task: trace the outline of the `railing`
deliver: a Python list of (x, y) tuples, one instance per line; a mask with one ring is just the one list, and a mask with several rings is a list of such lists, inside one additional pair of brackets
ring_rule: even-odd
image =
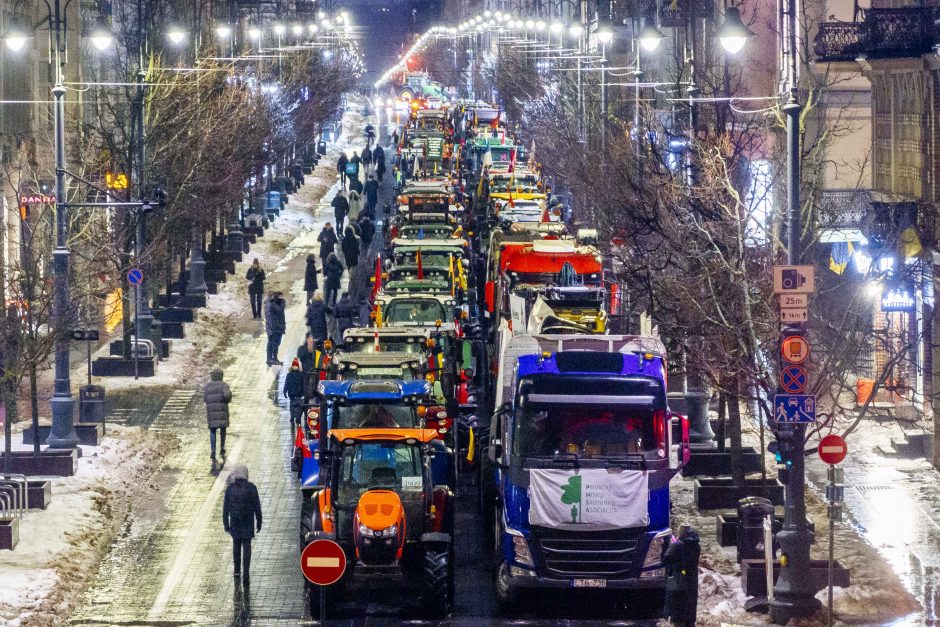
[(857, 58), (861, 50), (860, 36), (862, 24), (847, 22), (823, 22), (814, 40), (814, 50), (817, 61), (849, 61)]
[(830, 61), (851, 60), (862, 56), (868, 58), (895, 58), (916, 57), (931, 51), (937, 39), (936, 32), (937, 9), (933, 7), (911, 7), (907, 8), (876, 8), (865, 10), (863, 22), (826, 22), (822, 24), (814, 42), (814, 49), (818, 61)]

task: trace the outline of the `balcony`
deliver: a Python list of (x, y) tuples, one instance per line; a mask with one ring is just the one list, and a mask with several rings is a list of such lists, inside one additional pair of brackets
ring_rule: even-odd
[(814, 41), (814, 49), (817, 62), (829, 62), (853, 60), (859, 57), (872, 59), (917, 57), (931, 51), (937, 39), (937, 9), (933, 7), (913, 7), (909, 8), (878, 8), (865, 10), (863, 22), (823, 22)]

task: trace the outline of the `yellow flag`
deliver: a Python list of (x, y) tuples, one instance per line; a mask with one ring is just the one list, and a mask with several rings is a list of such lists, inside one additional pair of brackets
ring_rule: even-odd
[(466, 458), (467, 462), (472, 462), (474, 457), (475, 451), (475, 438), (473, 428), (469, 428), (469, 433), (468, 446)]
[(457, 277), (455, 276), (454, 269), (454, 261), (453, 254), (449, 254), (449, 274), (451, 285), (451, 296), (453, 297), (455, 294), (456, 281)]

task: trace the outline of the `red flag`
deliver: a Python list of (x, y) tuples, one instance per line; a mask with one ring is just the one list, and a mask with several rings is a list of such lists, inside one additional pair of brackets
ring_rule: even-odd
[(549, 211), (547, 205), (546, 205), (542, 212), (541, 221), (542, 223), (550, 222)]
[(509, 206), (514, 208), (515, 206), (511, 190), (509, 190), (508, 197), (508, 204)]
[(423, 269), (421, 249), (420, 250), (420, 246), (417, 251), (416, 257), (417, 271), (417, 279), (422, 280), (424, 279), (424, 274)]
[(505, 145), (505, 131), (501, 131), (501, 145)]
[(510, 160), (508, 169), (508, 173), (514, 173), (514, 168), (516, 161), (516, 148), (512, 148), (510, 155)]
[(382, 273), (381, 256), (377, 254), (376, 258), (375, 277), (372, 295), (374, 299), (381, 289), (382, 283)]
[(376, 353), (380, 352), (380, 349), (379, 334), (377, 330), (374, 333), (374, 352)]

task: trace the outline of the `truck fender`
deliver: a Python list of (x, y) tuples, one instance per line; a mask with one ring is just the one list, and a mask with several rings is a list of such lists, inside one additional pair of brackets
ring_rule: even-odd
[(451, 535), (446, 533), (438, 532), (429, 532), (421, 535), (420, 541), (423, 545), (430, 544), (451, 544)]

